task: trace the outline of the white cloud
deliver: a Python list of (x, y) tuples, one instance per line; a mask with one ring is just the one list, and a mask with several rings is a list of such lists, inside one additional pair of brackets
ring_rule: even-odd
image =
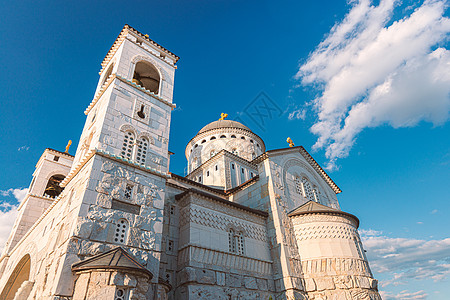
[[(388, 237), (381, 232), (372, 230), (361, 230), (361, 235), (372, 270), (378, 273), (386, 273), (392, 278), (379, 283), (382, 287), (405, 284), (413, 280), (420, 280), (431, 279), (435, 281), (443, 280), (448, 278), (450, 274), (450, 238), (439, 240), (424, 240)], [(398, 298), (401, 299), (417, 299), (415, 298)]]
[(306, 109), (300, 108), (301, 109), (296, 109), (293, 111), (289, 113), (288, 118), (290, 120), (297, 120), (302, 119), (300, 120), (305, 120), (306, 116)]
[(7, 190), (0, 190), (0, 195), (5, 197), (10, 196), (12, 195), (20, 204), (28, 193), (28, 188), (17, 188), (15, 189), (11, 188)]
[(8, 238), (12, 228), (18, 212), (17, 209), (18, 205), (4, 205), (7, 203), (0, 203), (0, 254), (3, 250), (3, 248)]
[(29, 146), (22, 146), (18, 148), (18, 151), (28, 151), (29, 150)]
[(17, 209), (20, 203), (22, 202), (28, 192), (28, 188), (20, 188), (14, 189), (13, 188), (6, 190), (0, 190), (0, 195), (4, 197), (9, 197), (13, 196), (19, 203), (19, 204), (12, 204), (9, 202), (4, 201), (0, 202), (0, 254), (3, 250), (3, 248), (8, 238), (18, 213)]
[(380, 296), (381, 294), (382, 299), (388, 300), (395, 299), (409, 300), (422, 299), (426, 299), (428, 295), (424, 290), (423, 292), (423, 290), (411, 293), (405, 290), (395, 295), (389, 292), (380, 291)]
[(311, 84), (319, 88), (322, 93), (313, 102), (319, 120), (312, 126), (311, 131), (318, 136), (314, 149), (326, 148), (326, 155), (329, 160), (328, 168), (334, 168), (336, 159), (347, 156), (359, 132), (366, 128), (388, 124), (395, 128), (413, 126), (422, 121), (428, 121), (435, 125), (448, 121), (450, 108), (450, 51), (438, 46), (447, 40), (450, 32), (450, 20), (443, 16), (447, 3), (443, 0), (424, 1), (421, 6), (400, 20), (393, 20), (394, 9), (401, 2), (394, 0), (381, 0), (378, 6), (373, 6), (369, 0), (359, 0), (352, 3), (352, 8), (343, 21), (332, 28), (329, 35), (319, 45), (300, 68), (296, 76), (303, 85)]

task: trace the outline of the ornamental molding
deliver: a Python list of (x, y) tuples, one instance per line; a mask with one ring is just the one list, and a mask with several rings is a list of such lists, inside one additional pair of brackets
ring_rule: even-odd
[(138, 54), (138, 55), (133, 56), (132, 60), (131, 58), (131, 63), (133, 64), (133, 68), (130, 68), (130, 72), (129, 77), (132, 77), (132, 75), (134, 72), (136, 64), (141, 61), (144, 61), (149, 63), (157, 69), (161, 79), (161, 81), (166, 81), (166, 76), (164, 71), (159, 65), (156, 60), (148, 56)]
[(355, 217), (348, 214), (344, 212), (337, 211), (335, 212), (310, 212), (303, 214), (297, 215), (290, 217), (294, 225), (305, 224), (311, 224), (317, 222), (331, 222), (342, 223), (347, 224), (352, 226), (357, 230), (359, 223)]
[(135, 136), (137, 135), (137, 131), (131, 124), (125, 123), (126, 124), (122, 124), (119, 128), (120, 131), (123, 132), (131, 131)]

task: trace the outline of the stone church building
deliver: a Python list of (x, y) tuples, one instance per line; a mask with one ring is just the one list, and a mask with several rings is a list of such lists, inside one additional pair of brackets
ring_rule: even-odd
[(28, 193), (19, 208), (18, 216), (0, 259), (0, 300), (21, 299), (116, 299), (380, 299), (358, 232), (359, 221), (357, 217), (341, 210), (336, 195), (342, 191), (302, 146), (293, 146), (282, 149), (266, 150), (263, 139), (239, 122), (222, 118), (205, 125), (187, 144), (186, 151), (188, 176), (180, 176), (169, 171), (171, 153), (168, 149), (171, 113), (175, 106), (172, 99), (177, 56), (127, 24), (122, 30), (101, 64), (100, 79), (92, 101), (85, 110), (86, 120), (75, 155), (47, 148), (38, 161)]

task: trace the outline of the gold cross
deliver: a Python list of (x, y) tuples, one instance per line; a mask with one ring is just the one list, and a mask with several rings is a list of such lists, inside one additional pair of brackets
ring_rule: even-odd
[(69, 153), (69, 149), (72, 143), (72, 142), (73, 141), (69, 140), (65, 150), (65, 153)]
[(223, 120), (229, 115), (226, 113), (221, 113), (221, 118), (218, 120)]
[(294, 147), (294, 144), (291, 138), (289, 136), (286, 141), (287, 141), (288, 144), (289, 142), (289, 147)]

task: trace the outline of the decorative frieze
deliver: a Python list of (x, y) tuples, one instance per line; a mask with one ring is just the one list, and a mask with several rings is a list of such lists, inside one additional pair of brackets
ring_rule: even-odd
[(254, 225), (248, 222), (244, 222), (239, 220), (239, 219), (222, 214), (216, 213), (216, 212), (198, 207), (191, 207), (191, 209), (185, 209), (181, 211), (180, 222), (181, 227), (187, 224), (193, 223), (209, 227), (226, 231), (230, 226), (230, 225), (243, 231), (246, 237), (257, 240), (265, 242), (267, 241), (267, 236), (265, 228), (261, 226)]
[(195, 245), (189, 245), (179, 250), (178, 255), (178, 265), (182, 266), (186, 265), (190, 265), (194, 262), (226, 269), (233, 269), (248, 272), (258, 273), (270, 275), (272, 274), (272, 262), (243, 256), (231, 253), (210, 249)]
[(356, 229), (347, 225), (324, 225), (318, 224), (318, 225), (299, 227), (295, 227), (294, 231), (296, 235), (297, 241), (301, 241), (313, 239), (332, 238), (348, 239), (351, 240), (357, 235)]
[(317, 276), (321, 274), (336, 275), (362, 275), (372, 277), (368, 263), (364, 259), (348, 258), (334, 258), (327, 258), (308, 260), (302, 260), (301, 263), (302, 271), (307, 277), (311, 276), (312, 277)]

